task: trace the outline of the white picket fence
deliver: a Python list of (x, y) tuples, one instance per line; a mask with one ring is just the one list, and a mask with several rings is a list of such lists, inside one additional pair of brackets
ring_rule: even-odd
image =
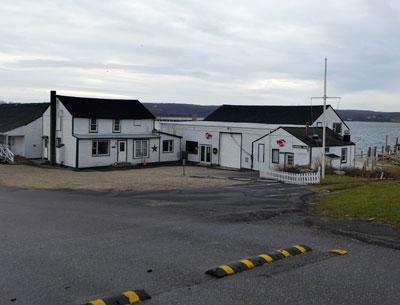
[(0, 162), (10, 163), (14, 163), (14, 154), (6, 145), (2, 144), (0, 144)]
[(319, 167), (317, 172), (301, 173), (295, 173), (280, 171), (269, 169), (260, 171), (260, 178), (271, 179), (290, 184), (306, 185), (309, 184), (319, 184), (321, 178), (320, 169)]

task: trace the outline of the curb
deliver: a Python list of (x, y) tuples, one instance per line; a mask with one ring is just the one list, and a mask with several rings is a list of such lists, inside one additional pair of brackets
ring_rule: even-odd
[(99, 299), (94, 300), (87, 303), (84, 305), (128, 305), (133, 304), (149, 299), (151, 299), (151, 297), (146, 291), (142, 290), (129, 290), (131, 291), (126, 291), (121, 293), (121, 294), (108, 297), (107, 298)]
[(208, 270), (204, 273), (220, 278), (227, 276), (232, 275), (240, 272), (249, 270), (263, 265), (272, 263), (278, 260), (312, 251), (310, 247), (303, 245), (296, 245), (289, 248), (283, 249), (279, 249), (272, 253), (261, 254), (255, 257), (240, 260), (240, 261), (218, 266), (218, 267)]

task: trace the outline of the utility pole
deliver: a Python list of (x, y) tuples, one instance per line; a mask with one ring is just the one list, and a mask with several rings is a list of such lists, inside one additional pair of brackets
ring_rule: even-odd
[(311, 97), (311, 101), (313, 99), (323, 99), (323, 113), (322, 132), (323, 136), (322, 143), (321, 162), (322, 170), (321, 175), (323, 180), (325, 177), (326, 157), (325, 149), (326, 147), (326, 103), (327, 99), (331, 99), (331, 98), (335, 99), (339, 99), (342, 97), (328, 97), (327, 94), (327, 58), (325, 58), (324, 65), (324, 93), (323, 97)]

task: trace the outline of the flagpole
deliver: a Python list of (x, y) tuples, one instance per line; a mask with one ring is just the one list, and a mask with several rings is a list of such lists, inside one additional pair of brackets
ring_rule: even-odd
[(322, 148), (322, 179), (326, 178), (325, 177), (325, 166), (326, 162), (325, 158), (326, 158), (325, 154), (326, 140), (326, 112), (327, 88), (327, 58), (325, 58), (325, 62), (324, 79), (324, 87), (323, 106), (323, 123)]

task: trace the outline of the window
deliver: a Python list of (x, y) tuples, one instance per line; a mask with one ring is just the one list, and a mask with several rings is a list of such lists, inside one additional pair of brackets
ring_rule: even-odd
[(279, 149), (272, 149), (272, 163), (274, 163), (279, 164)]
[(186, 141), (186, 152), (192, 154), (198, 154), (198, 142), (192, 141)]
[(164, 152), (168, 153), (173, 152), (173, 140), (163, 140), (163, 147), (162, 145), (163, 152)]
[(322, 127), (322, 122), (317, 122), (316, 126), (318, 127)]
[(98, 128), (97, 119), (92, 118), (92, 119), (89, 120), (89, 132), (97, 132), (98, 130)]
[(287, 159), (286, 160), (286, 165), (289, 167), (293, 167), (294, 163), (294, 155), (295, 154), (290, 153), (286, 154)]
[(329, 147), (325, 147), (325, 153), (329, 153), (330, 152), (330, 148)]
[(107, 156), (109, 155), (109, 151), (110, 141), (108, 140), (96, 140), (92, 141), (92, 156)]
[(61, 131), (62, 129), (62, 122), (63, 114), (63, 110), (59, 110), (57, 115), (56, 122), (56, 129), (57, 131)]
[(265, 155), (265, 145), (260, 143), (259, 145), (258, 143), (258, 162), (264, 163)]
[(348, 148), (342, 148), (341, 151), (341, 163), (347, 163), (347, 156)]
[(48, 148), (48, 137), (45, 137), (44, 140), (44, 147), (47, 148)]
[(141, 122), (137, 120), (133, 120), (133, 125), (136, 126), (141, 126)]
[(56, 139), (56, 147), (60, 146), (62, 143), (61, 139), (62, 138), (58, 137)]
[(135, 140), (134, 143), (134, 153), (135, 151), (134, 157), (137, 158), (141, 158), (148, 157), (148, 140)]
[(341, 134), (342, 132), (342, 123), (333, 123), (333, 131), (338, 134)]
[(113, 119), (113, 131), (114, 133), (118, 133), (121, 132), (121, 128), (120, 121), (119, 119), (115, 119), (114, 121)]

